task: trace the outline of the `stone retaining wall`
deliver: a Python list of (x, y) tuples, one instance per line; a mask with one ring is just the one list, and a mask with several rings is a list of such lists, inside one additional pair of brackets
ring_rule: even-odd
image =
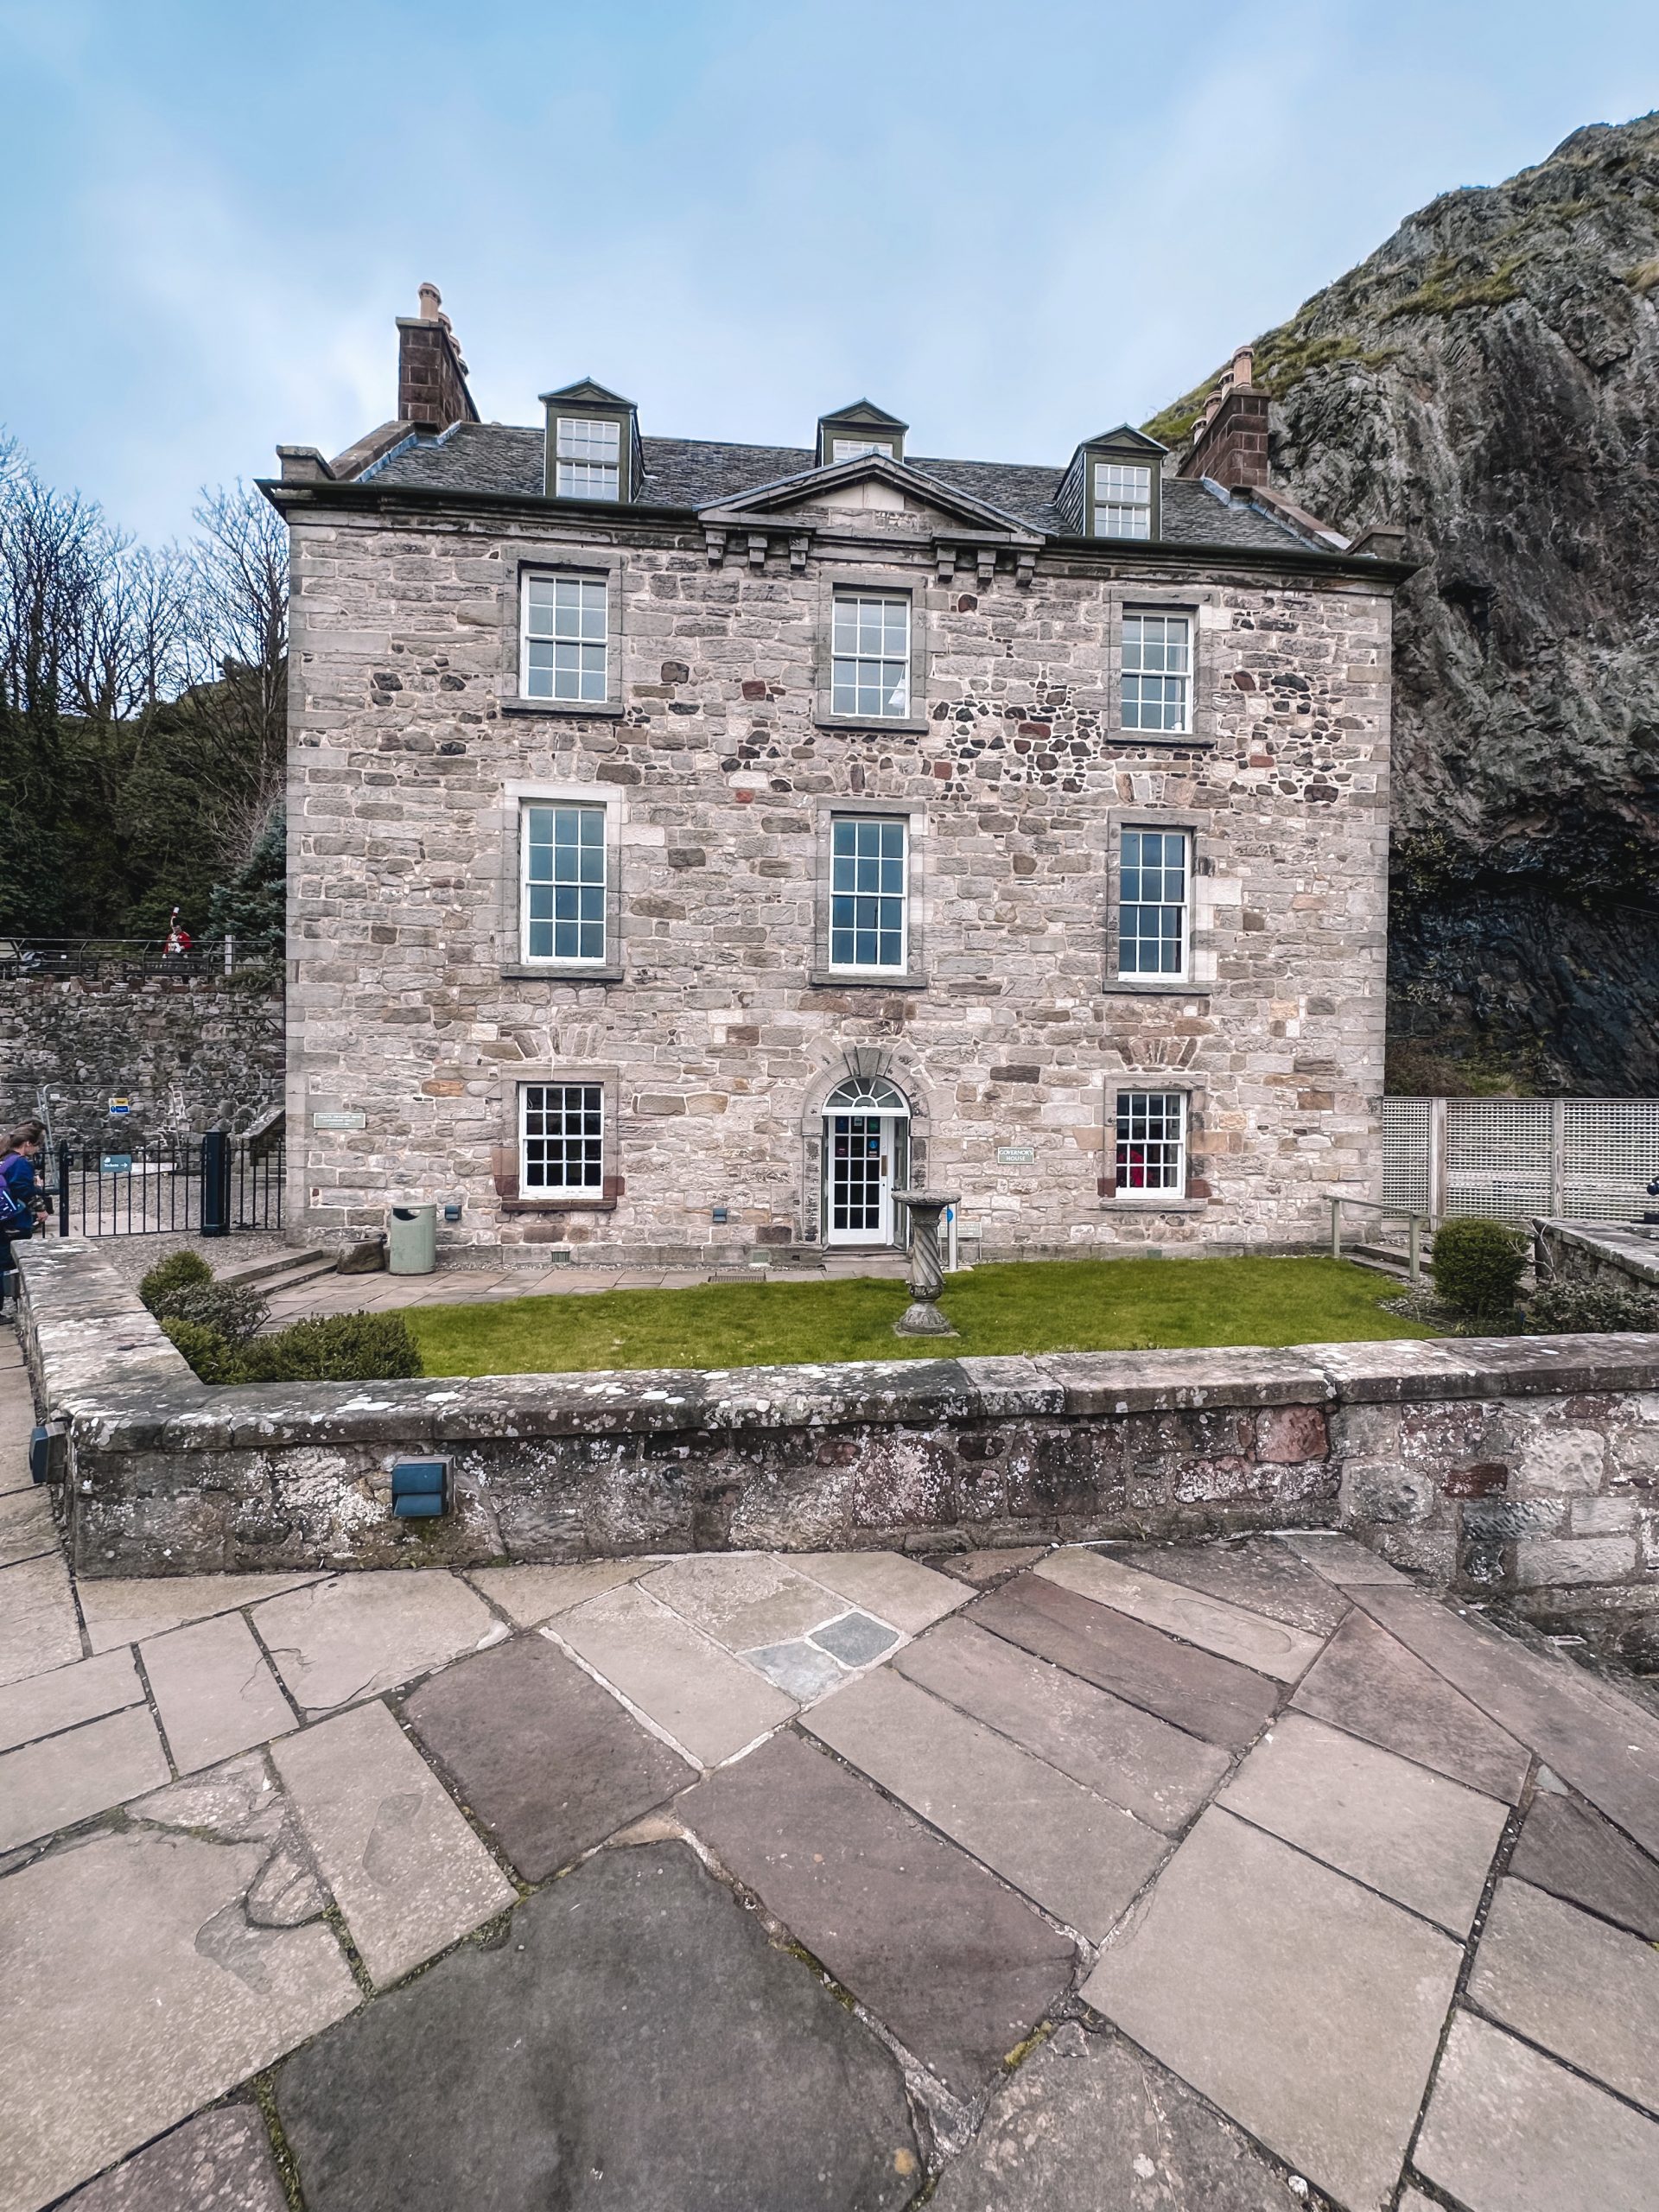
[[(118, 1130), (123, 1145), (163, 1130), (242, 1129), (283, 1097), (284, 1046), (282, 992), (252, 973), (135, 974), (118, 970), (69, 975), (17, 974), (0, 976), (0, 1122), (35, 1116), (42, 1091), (50, 1102), (54, 1137), (81, 1145), (99, 1145)], [(131, 1110), (117, 1122), (109, 1112), (111, 1096), (128, 1096)]]
[(1634, 1224), (1599, 1224), (1540, 1217), (1534, 1221), (1535, 1234), (1548, 1267), (1565, 1279), (1599, 1288), (1649, 1295), (1659, 1293), (1659, 1237)]
[[(1385, 1557), (1465, 1590), (1565, 1605), (1659, 1606), (1659, 1337), (1584, 1337), (883, 1362), (711, 1372), (663, 1371), (209, 1389), (196, 1379), (94, 1249), (74, 1240), (23, 1245), (24, 1339), (41, 1406), (67, 1428), (61, 1501), (73, 1565), (85, 1575), (570, 1560), (607, 1554), (734, 1548), (942, 1549), (1042, 1538), (1145, 1537), (1342, 1522)], [(390, 1467), (399, 1457), (437, 1452), (454, 1456), (456, 1511), (441, 1521), (401, 1523), (390, 1516)]]

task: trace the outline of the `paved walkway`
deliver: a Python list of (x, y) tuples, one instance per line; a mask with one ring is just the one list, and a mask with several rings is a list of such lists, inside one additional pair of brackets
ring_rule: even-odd
[(712, 1555), (571, 1567), (86, 1583), (72, 1589), (22, 1456), (29, 1414), (10, 1338), (0, 1344), (0, 2212), (72, 2201), (79, 2212), (872, 2212), (929, 2200), (949, 2212), (1273, 2212), (1331, 2202), (1355, 2212), (1654, 2212), (1659, 2172), (1659, 1721), (1562, 1659), (1540, 1656), (1418, 1590), (1344, 1537), (1313, 1535), (1159, 1550), (1067, 1548), (957, 1555), (946, 1573), (896, 1555)]

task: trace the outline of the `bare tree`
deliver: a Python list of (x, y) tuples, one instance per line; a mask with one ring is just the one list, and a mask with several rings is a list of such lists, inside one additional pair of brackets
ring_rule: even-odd
[(285, 781), (289, 578), (286, 525), (260, 494), (238, 480), (233, 489), (205, 493), (194, 514), (200, 531), (189, 554), (193, 584), (189, 645), (195, 682), (190, 694), (191, 710), (219, 740), (207, 769), (213, 784), (221, 831), (220, 856), (231, 867), (245, 862), (283, 799)]

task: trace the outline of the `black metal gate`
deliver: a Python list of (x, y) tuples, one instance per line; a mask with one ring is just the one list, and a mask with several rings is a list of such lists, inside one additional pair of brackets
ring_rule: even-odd
[(58, 1146), (55, 1210), (57, 1234), (67, 1236), (73, 1230), (89, 1236), (190, 1232), (209, 1236), (250, 1230), (278, 1230), (283, 1224), (284, 1146), (281, 1136), (267, 1141), (211, 1131), (202, 1135), (153, 1138), (121, 1148)]

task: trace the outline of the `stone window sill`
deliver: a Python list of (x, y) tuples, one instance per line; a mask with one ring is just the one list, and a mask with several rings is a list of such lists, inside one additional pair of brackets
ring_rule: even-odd
[(613, 1198), (573, 1197), (543, 1198), (502, 1198), (499, 1202), (500, 1211), (505, 1214), (550, 1215), (575, 1211), (615, 1211), (618, 1201)]
[(878, 987), (891, 990), (919, 990), (927, 988), (925, 975), (909, 972), (814, 969), (809, 972), (806, 981), (811, 987), (868, 988)]
[(823, 729), (873, 735), (897, 733), (924, 734), (931, 727), (930, 719), (819, 715), (814, 717), (815, 727)]
[(531, 698), (515, 696), (499, 699), (497, 702), (500, 714), (586, 719), (621, 717), (627, 710), (622, 702), (584, 702)]
[(1207, 1000), (1215, 986), (1211, 984), (1113, 977), (1103, 985), (1103, 995), (1153, 996)]
[(1197, 734), (1180, 734), (1165, 732), (1141, 732), (1121, 728), (1105, 733), (1102, 741), (1116, 748), (1179, 749), (1187, 751), (1213, 751), (1217, 749), (1217, 740)]
[(609, 983), (625, 980), (626, 970), (620, 965), (562, 964), (558, 963), (505, 963), (498, 971), (503, 980), (543, 980), (569, 983), (594, 982)]
[(1179, 1197), (1159, 1193), (1139, 1193), (1132, 1195), (1109, 1194), (1102, 1199), (1103, 1211), (1109, 1212), (1147, 1212), (1190, 1214), (1206, 1211), (1211, 1202), (1205, 1199)]

